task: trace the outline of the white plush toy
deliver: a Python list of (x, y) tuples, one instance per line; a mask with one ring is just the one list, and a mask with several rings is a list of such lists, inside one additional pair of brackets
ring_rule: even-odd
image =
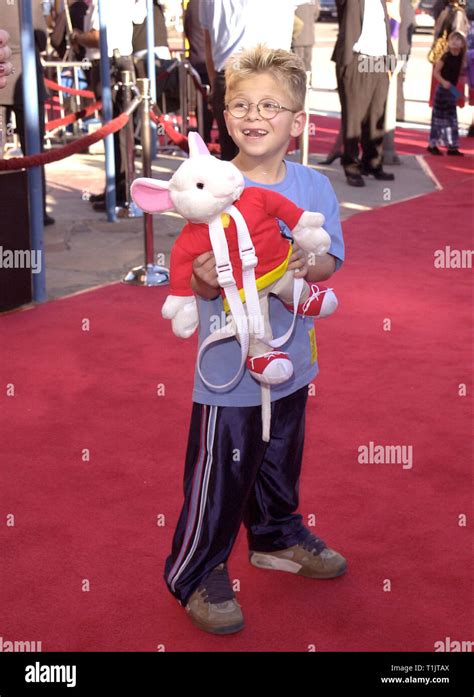
[[(290, 339), (297, 314), (319, 318), (332, 314), (338, 305), (333, 290), (294, 277), (294, 271), (286, 271), (292, 251), (291, 242), (282, 235), (277, 219), (282, 220), (291, 231), (294, 240), (307, 254), (322, 255), (329, 250), (331, 239), (323, 228), (324, 218), (322, 214), (303, 210), (281, 195), (263, 188), (245, 187), (243, 175), (232, 163), (219, 160), (210, 155), (205, 144), (197, 133), (189, 133), (190, 158), (183, 162), (169, 182), (140, 177), (134, 181), (131, 188), (132, 198), (139, 207), (150, 213), (174, 209), (189, 221), (175, 242), (171, 253), (170, 272), (170, 292), (162, 309), (163, 317), (172, 320), (173, 333), (186, 339), (196, 330), (199, 321), (196, 301), (191, 288), (193, 259), (212, 249), (215, 256), (219, 284), (224, 298), (224, 307), (231, 315), (231, 321), (208, 337), (201, 346), (197, 365), (202, 379), (213, 390), (228, 390), (237, 382), (246, 364), (252, 376), (262, 384), (264, 440), (269, 440), (269, 386), (286, 381), (294, 372), (288, 353), (276, 350)], [(239, 371), (232, 380), (224, 385), (211, 385), (201, 373), (200, 362), (202, 354), (212, 342), (235, 335), (241, 344), (241, 363)], [(278, 296), (293, 315), (293, 320), (284, 336), (274, 340), (269, 320), (268, 297), (270, 293)]]

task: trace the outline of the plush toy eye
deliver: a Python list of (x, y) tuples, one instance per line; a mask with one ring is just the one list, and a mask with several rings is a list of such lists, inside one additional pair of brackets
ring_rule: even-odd
[(198, 182), (196, 185), (197, 188), (199, 189), (203, 189), (204, 187), (204, 183)]

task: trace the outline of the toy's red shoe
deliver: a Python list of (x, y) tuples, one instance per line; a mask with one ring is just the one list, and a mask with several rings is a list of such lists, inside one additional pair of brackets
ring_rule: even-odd
[(276, 351), (270, 351), (258, 356), (252, 357), (248, 357), (246, 364), (251, 375), (260, 382), (264, 384), (271, 385), (279, 384), (285, 381), (291, 377), (293, 373), (293, 365), (287, 353)]
[[(332, 289), (326, 287), (315, 283), (310, 283), (310, 293), (308, 299), (298, 305), (297, 313), (304, 316), (308, 316), (316, 318), (323, 318), (332, 314), (336, 309), (338, 305), (337, 298)], [(293, 304), (284, 304), (291, 313), (294, 308)]]

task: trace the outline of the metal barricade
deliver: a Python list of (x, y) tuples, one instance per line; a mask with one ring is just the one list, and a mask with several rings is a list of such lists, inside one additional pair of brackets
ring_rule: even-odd
[[(55, 80), (58, 85), (62, 85), (64, 78), (68, 78), (72, 81), (74, 89), (80, 90), (79, 79), (80, 70), (85, 71), (90, 70), (92, 66), (91, 62), (86, 59), (80, 62), (66, 61), (49, 61), (41, 59), (42, 66), (46, 69), (53, 69), (55, 72)], [(59, 90), (58, 94), (59, 102), (60, 118), (66, 117), (66, 106), (63, 91)], [(74, 107), (75, 113), (81, 110), (81, 95), (73, 95)], [(79, 136), (79, 122), (73, 123), (73, 132), (75, 137)], [(65, 70), (70, 71), (69, 75), (62, 74)], [(52, 134), (46, 135), (47, 140), (50, 140)]]
[[(124, 283), (128, 284), (146, 286), (159, 286), (169, 282), (169, 273), (168, 269), (154, 263), (154, 242), (153, 215), (145, 212), (144, 217), (145, 251), (145, 264), (130, 270), (123, 279)], [(137, 85), (141, 100), (139, 109), (141, 125), (142, 157), (142, 177), (151, 177), (152, 173), (151, 150), (151, 128), (150, 111), (151, 105), (150, 82), (148, 78), (137, 79)]]

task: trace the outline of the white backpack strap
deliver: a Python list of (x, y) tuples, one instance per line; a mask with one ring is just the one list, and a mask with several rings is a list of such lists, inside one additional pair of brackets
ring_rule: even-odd
[(236, 224), (238, 239), (239, 253), (242, 264), (242, 275), (247, 313), (247, 317), (250, 318), (251, 323), (252, 333), (259, 339), (263, 339), (264, 335), (264, 324), (259, 299), (255, 276), (255, 268), (258, 263), (258, 259), (255, 253), (255, 248), (252, 241), (246, 221), (239, 209), (232, 205), (225, 210), (234, 219)]
[[(241, 212), (235, 206), (231, 206), (225, 211), (235, 219), (237, 229), (240, 255), (242, 263), (243, 284), (248, 315), (251, 319), (253, 332), (260, 340), (264, 340), (264, 324), (260, 306), (254, 271), (258, 261), (246, 222)], [(293, 332), (300, 298), (304, 287), (304, 279), (294, 279), (293, 296), (294, 310), (292, 324), (282, 337), (263, 342), (274, 348), (279, 348), (289, 340)]]
[(288, 341), (292, 334), (296, 320), (300, 297), (304, 287), (304, 278), (295, 278), (293, 285), (293, 308), (294, 306), (292, 322), (286, 333), (277, 339), (274, 339), (268, 342), (272, 348), (279, 348)]
[[(224, 290), (234, 322), (212, 333), (201, 345), (198, 353), (197, 366), (198, 374), (205, 385), (210, 389), (223, 391), (231, 389), (239, 379), (244, 368), (248, 353), (249, 343), (248, 323), (245, 311), (234, 277), (227, 242), (220, 216), (213, 219), (209, 224), (209, 233), (211, 244), (215, 258), (219, 284)], [(236, 328), (235, 323), (237, 323), (241, 348), (241, 361), (238, 371), (230, 381), (222, 385), (214, 385), (205, 379), (201, 370), (201, 362), (204, 351), (213, 343), (236, 335)]]
[(261, 383), (261, 387), (262, 407), (261, 411), (262, 417), (262, 439), (265, 443), (270, 441), (271, 410), (271, 399), (270, 386), (265, 384)]

